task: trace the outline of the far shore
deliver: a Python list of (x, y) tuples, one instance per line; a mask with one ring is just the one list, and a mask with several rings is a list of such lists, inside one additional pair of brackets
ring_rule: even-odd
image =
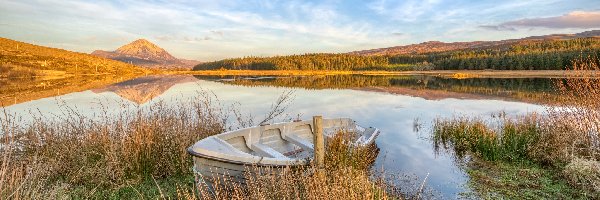
[(567, 70), (442, 70), (420, 71), (326, 71), (298, 70), (202, 70), (200, 71), (164, 71), (163, 74), (179, 74), (202, 75), (248, 75), (252, 76), (271, 75), (348, 75), (352, 74), (363, 75), (425, 75), (455, 78), (500, 78), (504, 77), (517, 78), (557, 78), (579, 76), (592, 76), (596, 77), (600, 75), (597, 71), (587, 71), (587, 72)]

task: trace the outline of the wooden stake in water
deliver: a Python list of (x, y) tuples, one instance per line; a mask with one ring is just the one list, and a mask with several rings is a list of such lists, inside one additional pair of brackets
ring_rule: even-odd
[(322, 116), (313, 116), (313, 120), (314, 148), (314, 159), (316, 163), (316, 165), (320, 168), (324, 166), (324, 150), (325, 152), (324, 146), (323, 127), (322, 120), (323, 122)]

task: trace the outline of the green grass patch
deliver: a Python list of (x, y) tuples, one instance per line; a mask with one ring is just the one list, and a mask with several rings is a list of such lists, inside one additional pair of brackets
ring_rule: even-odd
[(449, 120), (437, 120), (434, 125), (433, 140), (435, 149), (438, 150), (441, 148), (454, 150), (457, 156), (461, 158), (468, 153), (473, 154), (487, 161), (496, 161), (501, 160), (511, 162), (519, 162), (528, 160), (528, 152), (530, 145), (536, 142), (539, 138), (541, 131), (536, 119), (536, 115), (532, 115), (516, 120), (512, 120), (506, 119), (502, 120), (499, 130), (495, 130), (488, 127), (487, 123), (480, 119), (461, 118)]
[(547, 149), (551, 136), (558, 134), (554, 127), (556, 123), (549, 123), (533, 113), (519, 118), (513, 119), (502, 117), (486, 121), (479, 118), (471, 118), (463, 117), (448, 119), (439, 119), (435, 121), (433, 132), (433, 144), (436, 151), (449, 150), (457, 159), (460, 164), (464, 164), (466, 171), (470, 178), (469, 185), (477, 194), (467, 194), (486, 199), (595, 199), (600, 198), (597, 185), (600, 181), (600, 164), (593, 159), (579, 159), (575, 157), (566, 163), (557, 161), (551, 162), (545, 162), (539, 157), (546, 157), (552, 152)]
[(68, 187), (62, 190), (57, 191), (56, 196), (60, 199), (116, 199), (114, 200), (123, 199), (178, 199), (177, 192), (179, 190), (194, 190), (194, 178), (191, 174), (187, 176), (176, 176), (153, 180), (154, 179), (147, 179), (137, 183), (116, 188), (108, 188), (101, 185), (97, 187), (86, 187), (82, 186)]
[(485, 199), (594, 199), (583, 191), (575, 188), (570, 185), (562, 178), (560, 170), (549, 168), (545, 168), (539, 165), (530, 163), (491, 162), (478, 159), (475, 159), (468, 163), (466, 171), (471, 178), (468, 185), (478, 194), (475, 195)]

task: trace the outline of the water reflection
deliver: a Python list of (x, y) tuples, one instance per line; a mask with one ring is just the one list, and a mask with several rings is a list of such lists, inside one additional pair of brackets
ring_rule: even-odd
[(196, 76), (196, 78), (203, 80), (217, 80), (229, 84), (249, 86), (268, 86), (289, 87), (309, 89), (353, 89), (369, 91), (384, 92), (419, 97), (431, 100), (439, 100), (448, 98), (467, 99), (492, 99), (518, 101), (534, 103), (549, 103), (555, 101), (557, 97), (554, 93), (554, 82), (561, 79), (541, 78), (481, 78), (459, 79), (430, 76), (381, 76), (359, 75), (329, 75), (327, 76), (307, 76), (255, 77), (233, 76), (215, 77), (217, 76)]
[(526, 100), (549, 90), (550, 80), (531, 79), (515, 80), (450, 80), (427, 77), (353, 77), (343, 76), (255, 78), (213, 77), (168, 76), (164, 77), (147, 77), (124, 82), (103, 88), (67, 94), (54, 98), (46, 98), (5, 107), (8, 112), (19, 113), (26, 116), (29, 110), (36, 110), (47, 115), (61, 115), (61, 105), (67, 105), (80, 112), (90, 116), (102, 111), (97, 101), (105, 102), (102, 107), (117, 108), (124, 103), (136, 107), (144, 107), (160, 101), (178, 103), (177, 99), (188, 99), (201, 90), (213, 91), (224, 104), (239, 102), (241, 110), (254, 115), (258, 121), (283, 91), (295, 87), (295, 101), (286, 112), (286, 118), (294, 118), (299, 115), (305, 120), (314, 115), (322, 115), (328, 117), (351, 117), (361, 124), (380, 128), (381, 134), (376, 143), (381, 150), (375, 164), (376, 169), (383, 167), (386, 171), (413, 173), (422, 178), (429, 174), (428, 185), (443, 194), (447, 198), (452, 198), (466, 190), (463, 186), (467, 180), (465, 173), (453, 163), (453, 158), (447, 155), (436, 155), (430, 141), (424, 140), (422, 135), (415, 132), (415, 119), (419, 119), (421, 132), (425, 132), (436, 117), (447, 117), (460, 113), (475, 116), (485, 116), (503, 110), (509, 115), (513, 115), (542, 110), (542, 106), (517, 101), (521, 93), (533, 93)]
[(190, 82), (196, 82), (197, 80), (193, 76), (189, 75), (182, 75), (164, 76), (154, 75), (134, 79), (114, 84), (101, 88), (90, 90), (95, 93), (112, 92), (121, 97), (137, 104), (143, 104), (161, 95), (169, 89), (175, 85)]

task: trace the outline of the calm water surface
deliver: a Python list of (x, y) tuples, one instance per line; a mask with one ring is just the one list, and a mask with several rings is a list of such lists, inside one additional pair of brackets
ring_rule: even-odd
[[(295, 99), (283, 117), (277, 120), (296, 118), (309, 119), (314, 115), (322, 115), (327, 118), (344, 117), (354, 118), (360, 125), (378, 127), (382, 132), (376, 143), (381, 150), (375, 165), (378, 169), (383, 167), (386, 171), (413, 174), (417, 177), (418, 184), (428, 174), (427, 186), (445, 197), (452, 198), (468, 190), (465, 185), (468, 179), (465, 173), (453, 163), (453, 158), (446, 154), (436, 154), (433, 150), (431, 143), (428, 139), (432, 122), (435, 118), (459, 115), (479, 116), (486, 117), (504, 110), (509, 116), (544, 110), (539, 104), (550, 99), (547, 94), (551, 89), (552, 81), (548, 79), (470, 79), (460, 80), (431, 77), (369, 76), (345, 76), (281, 77), (233, 77), (185, 76), (150, 76), (124, 82), (101, 88), (31, 101), (6, 107), (7, 111), (20, 114), (26, 121), (31, 112), (42, 113), (47, 116), (60, 117), (65, 111), (65, 105), (91, 117), (103, 111), (116, 112), (124, 105), (132, 107), (145, 107), (161, 101), (174, 103), (195, 96), (201, 91), (213, 91), (224, 104), (239, 102), (242, 111), (253, 115), (258, 120), (263, 117), (274, 101), (286, 90), (294, 90)], [(421, 129), (415, 130), (415, 121), (419, 122)]]

